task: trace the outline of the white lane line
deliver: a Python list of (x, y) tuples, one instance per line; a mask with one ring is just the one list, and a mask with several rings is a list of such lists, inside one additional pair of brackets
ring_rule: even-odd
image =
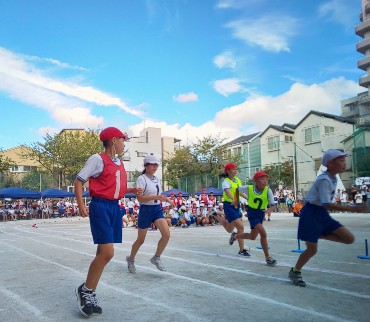
[[(263, 261), (248, 258), (244, 258), (238, 257), (234, 255), (224, 254), (219, 254), (199, 251), (182, 249), (183, 248), (174, 248), (170, 246), (165, 249), (176, 251), (179, 251), (208, 256), (217, 256), (230, 259), (237, 260), (247, 261), (257, 263), (265, 264), (265, 262)], [(358, 274), (356, 273), (337, 271), (307, 266), (306, 265), (305, 270), (316, 271), (324, 273), (329, 273), (337, 275), (342, 275), (348, 277), (366, 279), (370, 279), (370, 275)], [(89, 242), (83, 241), (76, 239), (63, 237), (52, 235), (41, 234), (34, 231), (28, 233), (30, 233), (49, 237), (58, 238), (70, 241), (77, 242), (85, 244), (89, 244)], [(287, 263), (279, 263), (279, 266), (291, 267), (291, 264)], [(144, 246), (155, 248), (158, 246), (156, 245), (152, 245), (148, 244)], [(125, 242), (128, 244), (132, 244), (132, 242)], [(16, 235), (15, 235), (21, 237), (25, 236)], [(80, 236), (77, 233), (76, 236)], [(168, 257), (171, 258), (176, 258), (174, 257)], [(162, 255), (165, 257), (167, 255)]]
[[(99, 284), (114, 290), (125, 295), (127, 299), (128, 298), (136, 297), (137, 298), (148, 302), (152, 305), (160, 307), (166, 310), (177, 314), (181, 314), (187, 318), (191, 321), (209, 321), (208, 319), (204, 319), (193, 315), (188, 313), (187, 310), (183, 310), (178, 307), (167, 306), (166, 304), (158, 302), (157, 298), (153, 299), (124, 290), (119, 288), (115, 286), (110, 285), (102, 280)], [(51, 260), (47, 259), (15, 246), (14, 245), (6, 244), (1, 241), (0, 240), (0, 244), (4, 244), (9, 246), (26, 255), (33, 257), (50, 264), (58, 266), (64, 270), (68, 270), (72, 272), (76, 275), (82, 276), (80, 277), (85, 279), (86, 275), (70, 267)], [(96, 255), (94, 255), (55, 245), (48, 245), (61, 249), (92, 257)], [(123, 266), (124, 262), (122, 261), (118, 261), (113, 259), (111, 261), (122, 264)], [(39, 242), (37, 239), (28, 238), (35, 242)], [(36, 309), (34, 312), (39, 314), (39, 316), (41, 312)], [(29, 303), (25, 302), (26, 306), (32, 307)], [(150, 269), (153, 271), (158, 272), (158, 269)], [(46, 244), (48, 243), (40, 242)], [(24, 299), (19, 299), (22, 301)]]
[[(17, 294), (5, 288), (1, 287), (0, 288), (0, 294), (2, 294), (1, 298), (4, 300), (4, 297), (9, 299), (17, 303), (15, 306), (11, 306), (13, 307), (11, 308), (16, 310), (16, 307), (25, 307), (25, 308), (39, 319), (46, 320), (52, 320), (43, 316), (43, 313), (37, 308), (28, 302), (23, 298), (22, 298)], [(17, 311), (17, 314), (18, 312), (20, 316), (24, 315)]]
[[(221, 285), (180, 275), (174, 273), (166, 272), (165, 274), (173, 277), (177, 279), (181, 279), (195, 283), (219, 289), (225, 292), (233, 293), (244, 297), (251, 300), (255, 300), (287, 309), (310, 315), (316, 317), (325, 318), (333, 321), (348, 322), (352, 320), (342, 319), (336, 316), (315, 311), (311, 309), (307, 309), (295, 306), (289, 304), (253, 294), (248, 292), (232, 289)], [(134, 296), (162, 307), (168, 310), (175, 311), (183, 314), (192, 321), (199, 320), (199, 317), (192, 316), (186, 312), (179, 309), (175, 309), (168, 306), (146, 297), (140, 296), (103, 282), (101, 284), (129, 296)], [(69, 267), (34, 254), (12, 245), (9, 245), (21, 252), (25, 253), (29, 256), (34, 257), (45, 262), (55, 265), (64, 269), (69, 270), (81, 276), (85, 276), (82, 273)], [(54, 247), (65, 250), (70, 251), (92, 257), (96, 256), (94, 255), (63, 247), (56, 245), (51, 245)], [(110, 261), (124, 265), (123, 261), (113, 259)], [(202, 266), (214, 267), (215, 265), (202, 264)], [(36, 242), (38, 241), (36, 239), (28, 238)], [(159, 272), (153, 269), (148, 270)], [(183, 261), (189, 264), (189, 261)], [(260, 275), (265, 277), (264, 275)]]

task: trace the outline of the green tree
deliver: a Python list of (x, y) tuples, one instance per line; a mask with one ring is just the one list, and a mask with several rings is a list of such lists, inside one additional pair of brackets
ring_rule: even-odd
[(3, 150), (1, 148), (0, 151), (0, 173), (2, 174), (9, 171), (10, 168), (16, 165), (11, 159), (7, 157), (2, 154)]
[(263, 171), (265, 171), (269, 176), (269, 186), (273, 189), (277, 188), (280, 184), (284, 187), (292, 187), (293, 185), (293, 163), (291, 159), (280, 164), (274, 164), (267, 166), (264, 167)]
[(241, 155), (235, 155), (231, 156), (227, 154), (227, 146), (224, 144), (225, 138), (215, 137), (208, 136), (191, 145), (183, 147), (175, 152), (173, 156), (163, 162), (163, 179), (168, 182), (169, 185), (176, 188), (178, 187), (178, 179), (184, 177), (205, 174), (210, 174), (216, 178), (223, 171), (224, 167), (227, 162), (233, 162), (237, 164), (241, 162)]
[(25, 151), (22, 157), (34, 160), (41, 164), (43, 169), (54, 178), (54, 182), (53, 186), (59, 186), (59, 181), (62, 186), (67, 186), (72, 184), (77, 173), (83, 166), (87, 158), (91, 155), (102, 151), (103, 147), (98, 135), (98, 130), (83, 131), (73, 130), (67, 130), (58, 134), (52, 135), (46, 134), (44, 138), (44, 142), (32, 142)]
[(178, 178), (191, 175), (198, 170), (198, 161), (192, 154), (189, 146), (176, 150), (173, 156), (169, 159), (163, 161), (163, 181), (167, 181), (170, 186), (177, 188), (178, 186)]

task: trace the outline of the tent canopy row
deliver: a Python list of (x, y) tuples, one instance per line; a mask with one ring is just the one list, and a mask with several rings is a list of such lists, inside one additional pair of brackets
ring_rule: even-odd
[[(34, 191), (22, 188), (12, 187), (0, 189), (0, 198), (23, 199), (21, 198), (30, 199), (53, 198), (60, 198), (75, 197), (75, 193), (67, 191), (58, 189), (47, 189), (43, 191), (39, 192)], [(181, 192), (183, 197), (188, 197), (190, 196), (189, 192), (183, 190), (175, 189), (170, 189), (170, 190), (162, 192), (162, 194), (170, 197), (172, 193), (177, 196)], [(205, 190), (208, 195), (211, 192), (213, 192), (214, 196), (222, 196), (223, 191), (214, 187), (210, 187)], [(134, 198), (137, 196), (132, 193), (128, 193), (124, 196), (127, 198)], [(83, 192), (83, 197), (89, 197), (89, 191)], [(199, 195), (203, 192), (200, 190), (194, 194)]]

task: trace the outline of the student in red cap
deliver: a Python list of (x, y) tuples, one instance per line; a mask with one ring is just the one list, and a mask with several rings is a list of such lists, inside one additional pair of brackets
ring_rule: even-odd
[[(86, 279), (83, 284), (76, 288), (76, 295), (80, 312), (85, 316), (99, 315), (103, 312), (99, 305), (95, 292), (99, 281), (105, 267), (112, 258), (114, 254), (113, 243), (122, 243), (122, 218), (119, 206), (119, 200), (124, 196), (126, 192), (140, 195), (143, 189), (131, 188), (127, 188), (127, 175), (122, 160), (116, 156), (124, 152), (125, 141), (129, 138), (118, 129), (114, 127), (108, 127), (101, 131), (99, 139), (103, 142), (104, 152), (99, 154), (95, 154), (89, 157), (84, 166), (78, 174), (74, 183), (76, 197), (79, 209), (79, 213), (83, 217), (89, 216), (91, 231), (94, 243), (97, 247), (96, 255), (90, 265)], [(83, 184), (89, 180), (89, 191), (92, 199), (89, 205), (89, 213), (82, 198)]]
[(266, 214), (270, 214), (274, 209), (274, 198), (272, 190), (268, 186), (268, 174), (262, 171), (260, 171), (255, 173), (254, 178), (255, 184), (240, 187), (239, 190), (245, 194), (248, 201), (248, 211), (247, 209), (248, 220), (250, 224), (251, 232), (249, 233), (232, 233), (230, 239), (231, 246), (235, 240), (246, 239), (255, 240), (258, 235), (260, 235), (260, 241), (265, 257), (266, 262), (268, 266), (276, 266), (277, 261), (270, 256), (268, 249), (267, 234), (263, 224), (264, 219)]
[[(225, 171), (219, 176), (224, 179), (222, 184), (223, 192), (223, 197), (224, 201), (223, 206), (226, 219), (223, 217), (221, 212), (216, 212), (213, 214), (215, 219), (222, 224), (225, 229), (228, 233), (232, 233), (235, 227), (238, 234), (244, 234), (244, 225), (242, 221), (239, 199), (239, 195), (238, 189), (242, 184), (240, 179), (236, 176), (237, 170), (237, 165), (233, 163), (228, 163), (225, 167)], [(245, 257), (251, 256), (248, 252), (244, 247), (244, 242), (243, 238), (238, 240), (240, 250), (237, 255)], [(243, 193), (239, 194), (246, 199), (246, 195)]]

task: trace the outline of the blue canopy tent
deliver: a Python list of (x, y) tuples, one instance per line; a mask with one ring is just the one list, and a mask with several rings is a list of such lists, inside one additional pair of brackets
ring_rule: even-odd
[(180, 191), (181, 192), (183, 197), (189, 197), (190, 194), (188, 192), (181, 190), (179, 190), (174, 188), (172, 189), (171, 189), (167, 191), (162, 192), (163, 195), (170, 196), (172, 191), (176, 197)]
[(0, 198), (5, 198), (18, 199), (22, 198), (31, 199), (40, 199), (41, 195), (40, 192), (37, 192), (23, 188), (9, 187), (10, 188), (6, 188), (0, 189)]
[[(132, 193), (126, 193), (124, 197), (127, 198), (136, 198), (136, 195)], [(82, 195), (84, 197), (90, 197), (89, 190), (85, 191), (84, 191)]]
[(64, 191), (65, 190), (53, 189), (47, 189), (41, 192), (41, 197), (44, 198), (62, 198), (73, 197), (76, 195), (72, 192)]
[[(213, 191), (213, 195), (216, 196), (222, 196), (223, 194), (223, 190), (213, 187), (208, 187), (206, 190), (207, 195), (209, 195), (211, 191), (212, 193)], [(202, 194), (202, 193), (201, 189), (200, 191), (198, 191), (194, 194), (198, 195)]]

